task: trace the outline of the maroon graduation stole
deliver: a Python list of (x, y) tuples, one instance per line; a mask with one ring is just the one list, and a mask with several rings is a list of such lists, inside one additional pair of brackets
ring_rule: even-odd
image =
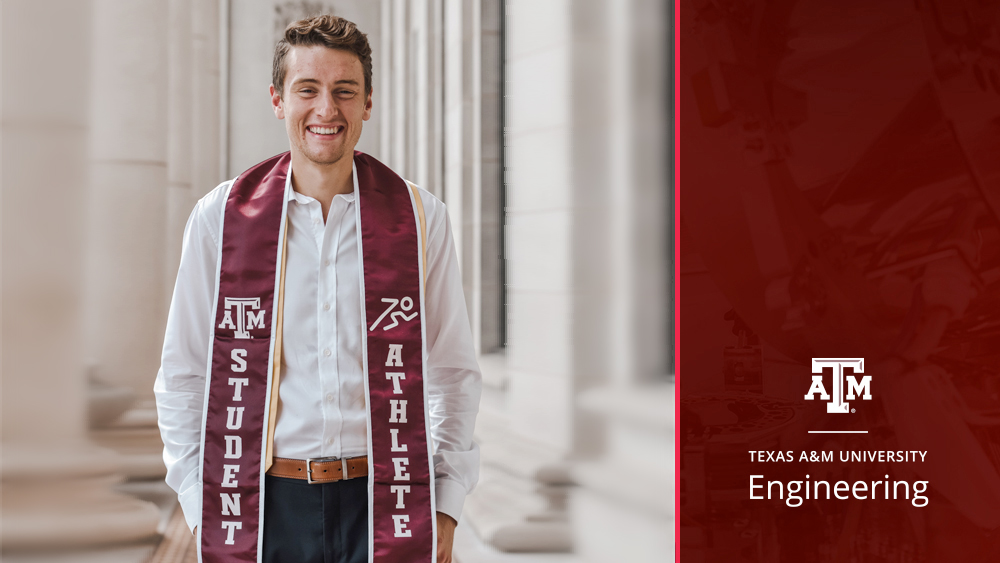
[[(202, 515), (198, 530), (200, 562), (260, 562), (265, 491), (262, 476), (270, 464), (267, 438), (272, 394), (276, 394), (275, 361), (280, 365), (280, 297), (290, 159), (288, 152), (263, 162), (245, 172), (230, 186), (221, 227), (221, 245), (201, 451)], [(355, 196), (361, 269), (361, 300), (364, 325), (363, 358), (368, 415), (369, 561), (376, 563), (433, 563), (436, 556), (436, 524), (425, 381), (424, 275), (422, 258), (423, 214), (418, 192), (384, 165), (367, 155), (356, 151), (354, 161), (356, 173)]]

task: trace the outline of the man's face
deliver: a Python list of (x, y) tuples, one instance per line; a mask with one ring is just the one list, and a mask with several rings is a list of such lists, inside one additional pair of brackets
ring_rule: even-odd
[(372, 104), (371, 95), (365, 95), (363, 67), (357, 56), (347, 51), (331, 49), (323, 46), (292, 46), (285, 59), (286, 71), (283, 97), (279, 97), (273, 85), (270, 89), (275, 116), (285, 120), (292, 151), (318, 165), (330, 165), (346, 157), (353, 158), (353, 149), (360, 138), (363, 122), (370, 118)]

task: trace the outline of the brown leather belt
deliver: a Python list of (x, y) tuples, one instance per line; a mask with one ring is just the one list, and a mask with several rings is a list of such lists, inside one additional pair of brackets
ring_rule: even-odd
[(359, 477), (364, 477), (368, 475), (368, 463), (367, 456), (340, 459), (336, 458), (315, 458), (304, 460), (292, 459), (275, 457), (267, 474), (273, 476), (306, 480), (310, 483), (327, 483)]

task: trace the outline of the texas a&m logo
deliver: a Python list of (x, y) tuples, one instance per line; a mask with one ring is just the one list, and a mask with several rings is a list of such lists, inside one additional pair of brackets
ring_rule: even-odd
[[(235, 338), (240, 339), (250, 339), (249, 330), (256, 328), (264, 329), (264, 318), (265, 310), (260, 310), (260, 298), (234, 298), (226, 297), (224, 301), (225, 308), (223, 320), (218, 326), (219, 329), (233, 329)], [(234, 312), (235, 314), (235, 325), (234, 322)]]
[[(852, 412), (846, 400), (853, 400), (860, 397), (864, 400), (871, 400), (871, 375), (864, 375), (864, 358), (812, 358), (812, 374), (812, 382), (808, 392), (805, 396), (805, 400), (813, 400), (817, 393), (821, 400), (831, 401), (827, 404), (827, 413), (845, 413)], [(828, 367), (832, 369), (832, 397), (827, 391), (823, 381), (823, 370)], [(852, 368), (853, 375), (844, 375), (844, 367)], [(856, 376), (863, 376), (859, 382)]]

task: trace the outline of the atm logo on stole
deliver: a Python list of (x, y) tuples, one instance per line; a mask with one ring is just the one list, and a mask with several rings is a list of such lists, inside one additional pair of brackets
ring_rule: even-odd
[[(218, 326), (219, 329), (229, 329), (234, 330), (234, 336), (238, 339), (247, 339), (252, 338), (248, 330), (256, 328), (264, 329), (264, 318), (265, 310), (260, 310), (260, 298), (235, 298), (225, 297), (224, 301), (225, 309), (222, 321)], [(235, 325), (234, 319), (235, 312)]]
[[(812, 374), (812, 382), (804, 400), (814, 400), (815, 395), (819, 395), (820, 399), (828, 401), (827, 408), (827, 413), (845, 413), (852, 412), (846, 400), (853, 400), (860, 397), (864, 400), (871, 400), (871, 375), (864, 375), (864, 358), (812, 358)], [(832, 396), (827, 391), (823, 381), (823, 370), (828, 367), (833, 369), (832, 384)], [(853, 375), (844, 375), (844, 367), (853, 368)], [(859, 382), (857, 376), (862, 376)]]

